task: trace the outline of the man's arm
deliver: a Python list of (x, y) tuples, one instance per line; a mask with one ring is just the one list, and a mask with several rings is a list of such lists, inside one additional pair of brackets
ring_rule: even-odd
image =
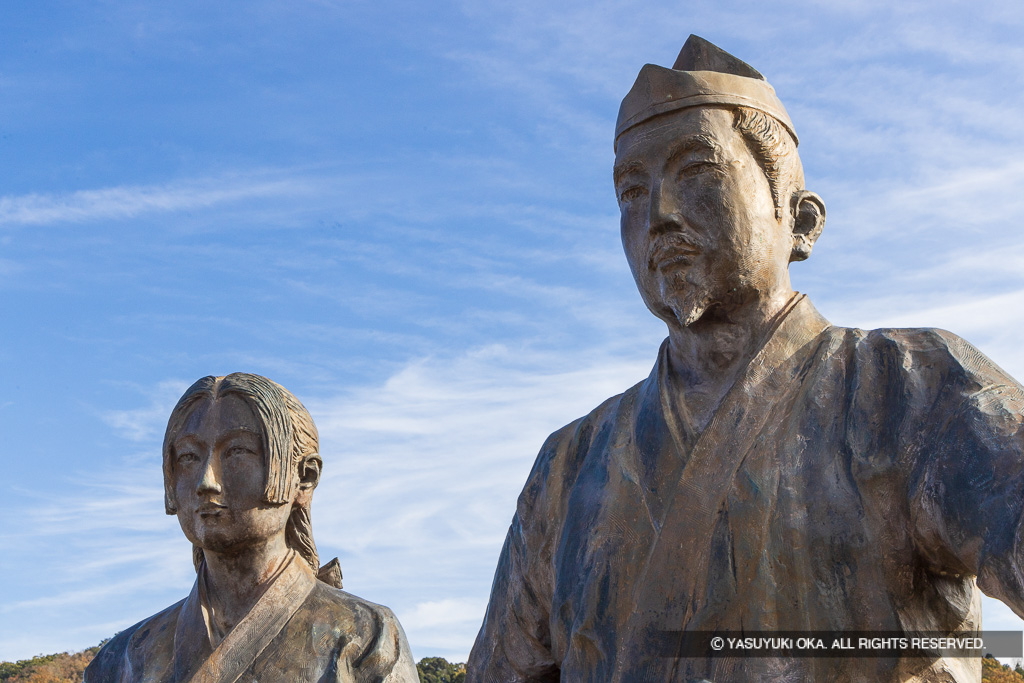
[(118, 683), (122, 677), (122, 668), (126, 661), (125, 650), (132, 635), (141, 623), (118, 633), (105, 644), (89, 664), (84, 672), (83, 683)]
[(518, 500), (517, 511), (508, 532), (495, 575), (486, 615), (467, 664), (467, 683), (503, 683), (559, 681), (560, 673), (552, 645), (551, 624), (551, 609), (553, 590), (553, 557), (562, 523), (562, 483), (567, 451), (573, 447), (577, 421), (552, 434), (541, 449), (526, 485)]
[(1024, 521), (1024, 388), (967, 342), (947, 332), (935, 330), (934, 344), (950, 357), (950, 364), (928, 374), (928, 382), (935, 384), (935, 398), (929, 418), (930, 432), (911, 478), (911, 515), (919, 550), (940, 575), (976, 576), (979, 589), (1005, 603), (1024, 618), (1024, 547), (1021, 543), (1021, 528)]
[(510, 528), (500, 557), (485, 618), (471, 653), (467, 667), (467, 681), (473, 683), (513, 683), (521, 681), (559, 681), (559, 670), (552, 658), (547, 609), (531, 585), (527, 574), (525, 552), (521, 526), (517, 517)]

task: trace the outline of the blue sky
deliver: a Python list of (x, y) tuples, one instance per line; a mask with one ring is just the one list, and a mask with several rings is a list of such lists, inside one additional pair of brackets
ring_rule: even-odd
[[(545, 435), (646, 376), (665, 331), (639, 300), (621, 252), (611, 179), (612, 131), (619, 102), (645, 61), (669, 66), (689, 32), (700, 34), (755, 66), (773, 83), (798, 129), (807, 182), (828, 204), (828, 225), (810, 261), (793, 266), (793, 282), (837, 325), (944, 327), (965, 336), (1017, 378), (1024, 378), (1024, 192), (1024, 134), (1016, 113), (1024, 109), (1024, 7), (1015, 2), (795, 2), (779, 7), (760, 2), (412, 2), (355, 0), (143, 3), (4, 2), (0, 46), (0, 295), (0, 660), (86, 647), (184, 597), (193, 580), (189, 549), (174, 519), (163, 514), (159, 445), (168, 413), (182, 390), (200, 376), (246, 370), (276, 379), (306, 403), (320, 427), (325, 476), (313, 502), (314, 534), (324, 560), (339, 555), (349, 591), (392, 607), (406, 627), (415, 655), (465, 660), (481, 620), (495, 563), (519, 491)], [(986, 600), (986, 627), (1022, 628), (1006, 607)]]

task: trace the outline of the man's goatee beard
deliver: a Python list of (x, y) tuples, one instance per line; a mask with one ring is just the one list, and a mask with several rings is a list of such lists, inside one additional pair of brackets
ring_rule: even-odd
[(698, 321), (705, 313), (711, 304), (711, 298), (707, 292), (696, 292), (691, 289), (683, 297), (681, 301), (675, 302), (670, 306), (678, 321), (685, 327), (687, 327)]

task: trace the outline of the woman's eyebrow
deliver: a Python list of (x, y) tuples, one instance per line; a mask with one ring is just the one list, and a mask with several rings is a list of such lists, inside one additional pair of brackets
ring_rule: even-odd
[(185, 442), (200, 444), (204, 443), (203, 440), (193, 433), (189, 432), (182, 435), (174, 439), (172, 445), (176, 448), (180, 445), (187, 443)]
[(260, 431), (245, 427), (235, 427), (219, 434), (217, 437), (217, 443), (221, 443), (227, 440), (241, 436), (251, 436), (259, 440), (262, 435)]

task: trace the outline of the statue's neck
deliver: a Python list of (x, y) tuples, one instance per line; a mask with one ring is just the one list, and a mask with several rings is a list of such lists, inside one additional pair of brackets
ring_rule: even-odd
[(696, 321), (687, 326), (669, 325), (669, 355), (672, 371), (683, 390), (695, 426), (703, 428), (748, 361), (760, 350), (776, 324), (778, 316), (795, 294), (790, 290), (773, 297), (765, 297), (728, 310), (721, 307), (711, 307)]
[(292, 552), (287, 546), (283, 532), (266, 542), (227, 552), (204, 550), (206, 590), (208, 606), (218, 629), (225, 633), (231, 630), (254, 606)]

